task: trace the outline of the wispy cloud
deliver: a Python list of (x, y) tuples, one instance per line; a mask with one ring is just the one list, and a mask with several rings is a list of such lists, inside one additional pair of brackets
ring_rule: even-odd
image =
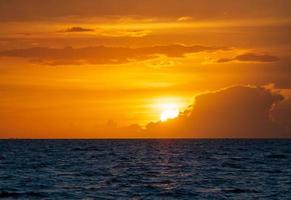
[(61, 32), (70, 32), (68, 33), (73, 32), (94, 32), (94, 29), (79, 27), (73, 27), (69, 28)]
[(243, 62), (275, 62), (280, 60), (279, 57), (267, 54), (250, 53), (246, 53), (244, 54), (238, 55), (232, 58), (222, 58), (216, 61), (219, 63), (225, 63), (234, 61)]
[(101, 46), (78, 48), (74, 48), (70, 47), (59, 49), (55, 48), (39, 47), (23, 49), (17, 49), (5, 51), (0, 51), (0, 57), (8, 57), (25, 58), (35, 62), (54, 65), (86, 64), (116, 64), (125, 63), (138, 60), (138, 61), (143, 60), (151, 59), (162, 55), (169, 57), (182, 57), (186, 54), (202, 52), (212, 52), (222, 50), (228, 50), (228, 48), (213, 47), (194, 45), (195, 46), (172, 45), (166, 45), (164, 46), (156, 46), (136, 48), (122, 47), (111, 47)]
[(193, 18), (189, 16), (182, 16), (184, 17), (180, 17), (176, 20), (179, 22), (182, 22), (189, 21), (193, 20)]

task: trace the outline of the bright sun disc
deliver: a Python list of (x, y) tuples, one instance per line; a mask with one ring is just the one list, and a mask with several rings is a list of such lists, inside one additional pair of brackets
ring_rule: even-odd
[(174, 119), (174, 118), (178, 117), (179, 113), (179, 110), (177, 108), (173, 108), (171, 109), (167, 109), (162, 112), (160, 116), (160, 120), (163, 122), (164, 122), (170, 119)]

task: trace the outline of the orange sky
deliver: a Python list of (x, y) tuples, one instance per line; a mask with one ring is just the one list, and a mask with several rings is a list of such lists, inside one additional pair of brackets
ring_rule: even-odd
[[(291, 24), (291, 4), (289, 0), (170, 0), (166, 2), (162, 0), (137, 1), (129, 0), (72, 0), (52, 1), (27, 0), (0, 1), (0, 138), (73, 138), (186, 137), (290, 137), (291, 127), (291, 42), (290, 38)], [(160, 123), (160, 114), (171, 109), (175, 109), (182, 113), (176, 118)]]

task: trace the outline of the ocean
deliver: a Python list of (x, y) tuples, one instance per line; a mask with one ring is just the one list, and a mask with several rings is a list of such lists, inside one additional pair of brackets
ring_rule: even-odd
[(235, 139), (226, 139), (212, 140), (204, 139), (182, 140), (166, 139), (168, 140), (0, 140), (0, 198), (7, 199), (132, 199), (242, 199), (291, 199), (291, 140)]

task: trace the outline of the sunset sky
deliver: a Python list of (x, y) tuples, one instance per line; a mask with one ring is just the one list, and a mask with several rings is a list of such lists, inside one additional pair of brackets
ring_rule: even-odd
[(0, 138), (150, 138), (179, 137), (183, 138), (234, 137), (291, 137), (291, 0), (100, 0), (0, 0)]

